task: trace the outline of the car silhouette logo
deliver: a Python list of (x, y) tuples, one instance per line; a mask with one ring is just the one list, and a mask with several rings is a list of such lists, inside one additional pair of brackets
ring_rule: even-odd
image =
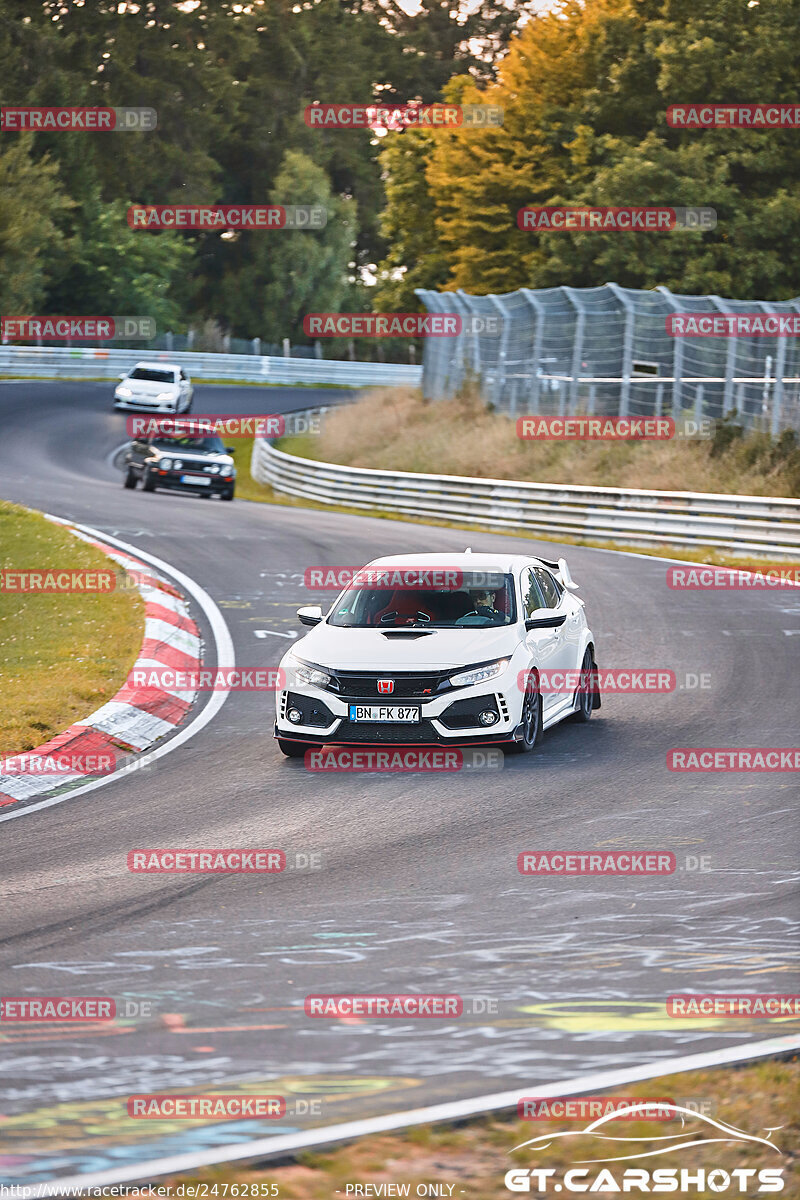
[(379, 694), (385, 695), (393, 693), (394, 687), (394, 681), (391, 679), (379, 679), (377, 682), (377, 689)]

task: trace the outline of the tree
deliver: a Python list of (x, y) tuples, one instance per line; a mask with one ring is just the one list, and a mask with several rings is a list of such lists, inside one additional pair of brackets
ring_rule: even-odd
[(378, 268), (378, 281), (372, 298), (374, 311), (415, 312), (421, 308), (415, 288), (439, 289), (446, 285), (448, 274), (448, 257), (438, 242), (435, 222), (436, 204), (427, 180), (427, 174), (437, 135), (427, 129), (409, 129), (387, 133), (381, 159), (385, 181), (387, 204), (381, 218), (381, 232), (389, 249)]
[(34, 162), (30, 156), (30, 137), (23, 137), (10, 144), (0, 143), (0, 311), (5, 315), (28, 315), (42, 311), (50, 278), (53, 256), (63, 247), (63, 235), (59, 227), (60, 220), (69, 212), (71, 205), (60, 186), (56, 165), (47, 159)]
[[(742, 98), (792, 102), (796, 93), (800, 40), (800, 0), (595, 0), (591, 5), (564, 0), (556, 8), (531, 19), (512, 43), (495, 84), (479, 91), (470, 80), (451, 80), (447, 94), (500, 105), (505, 111), (503, 129), (438, 131), (425, 164), (419, 216), (434, 233), (430, 244), (437, 266), (447, 260), (447, 286), (480, 293), (509, 291), (520, 286), (599, 285), (611, 279), (625, 286), (647, 288), (663, 282), (681, 292), (719, 292), (772, 300), (798, 293), (797, 259), (800, 248), (800, 143), (795, 130), (775, 131), (710, 129), (701, 132), (671, 129), (665, 119), (670, 103), (730, 101), (731, 79)], [(710, 206), (718, 211), (718, 228), (704, 233), (525, 233), (516, 228), (516, 212), (525, 205)], [(409, 199), (395, 195), (389, 186), (392, 206)], [(390, 212), (385, 219), (389, 228), (399, 223)]]
[(156, 233), (131, 229), (126, 220), (127, 204), (123, 200), (104, 205), (97, 196), (83, 206), (71, 238), (64, 242), (58, 280), (47, 294), (48, 311), (72, 315), (140, 315), (154, 318), (159, 332), (182, 326), (191, 294), (195, 249), (191, 242), (178, 232), (164, 231)]
[(354, 201), (334, 197), (326, 172), (303, 153), (291, 150), (286, 153), (270, 197), (272, 204), (317, 204), (327, 209), (327, 224), (319, 231), (271, 230), (241, 232), (221, 243), (231, 254), (230, 266), (223, 276), (218, 295), (206, 299), (207, 306), (214, 306), (216, 316), (239, 336), (252, 336), (255, 332), (265, 340), (278, 343), (286, 335), (294, 341), (308, 341), (303, 331), (303, 317), (310, 312), (340, 311), (351, 287), (350, 272), (357, 227), (357, 214)]

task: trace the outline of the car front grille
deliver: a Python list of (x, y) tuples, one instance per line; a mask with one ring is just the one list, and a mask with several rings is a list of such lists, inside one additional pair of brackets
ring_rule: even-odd
[(344, 720), (331, 740), (336, 742), (371, 743), (376, 744), (391, 743), (395, 744), (429, 742), (441, 742), (440, 738), (429, 721), (423, 721), (413, 724), (402, 723), (398, 724), (381, 723), (374, 724)]
[[(452, 670), (445, 672), (374, 672), (338, 671), (333, 674), (327, 689), (348, 700), (356, 700), (372, 701), (379, 696), (385, 699), (390, 696), (394, 700), (402, 698), (432, 699), (453, 690), (448, 680)], [(380, 680), (392, 680), (393, 688), (391, 692), (379, 692), (378, 684)]]

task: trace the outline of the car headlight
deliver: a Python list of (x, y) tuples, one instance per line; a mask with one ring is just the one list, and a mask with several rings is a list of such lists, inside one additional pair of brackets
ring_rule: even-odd
[(288, 662), (288, 667), (292, 671), (297, 682), (304, 683), (323, 688), (331, 682), (331, 675), (323, 669), (293, 658)]
[(183, 464), (182, 460), (176, 458), (173, 463), (173, 469), (177, 470), (182, 468)]
[(171, 392), (164, 392), (157, 394), (156, 399), (158, 401), (171, 401), (176, 400), (176, 393), (169, 391)]
[(206, 468), (207, 472), (214, 474), (220, 473), (221, 467), (217, 464), (212, 464)]
[(454, 686), (469, 686), (480, 683), (493, 678), (502, 673), (508, 665), (510, 659), (504, 658), (492, 663), (459, 673), (450, 677), (449, 682)]
[(159, 459), (159, 466), (161, 469), (170, 470), (173, 464), (171, 459), (168, 457), (163, 458)]
[(120, 397), (127, 398), (132, 396), (132, 391), (129, 387), (121, 386), (116, 389), (116, 394)]

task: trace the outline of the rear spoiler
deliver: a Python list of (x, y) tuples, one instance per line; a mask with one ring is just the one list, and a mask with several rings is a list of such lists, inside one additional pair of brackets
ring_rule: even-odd
[(579, 585), (572, 579), (566, 559), (562, 557), (558, 561), (547, 560), (540, 558), (541, 562), (553, 571), (560, 583), (567, 589), (573, 591), (578, 589)]

